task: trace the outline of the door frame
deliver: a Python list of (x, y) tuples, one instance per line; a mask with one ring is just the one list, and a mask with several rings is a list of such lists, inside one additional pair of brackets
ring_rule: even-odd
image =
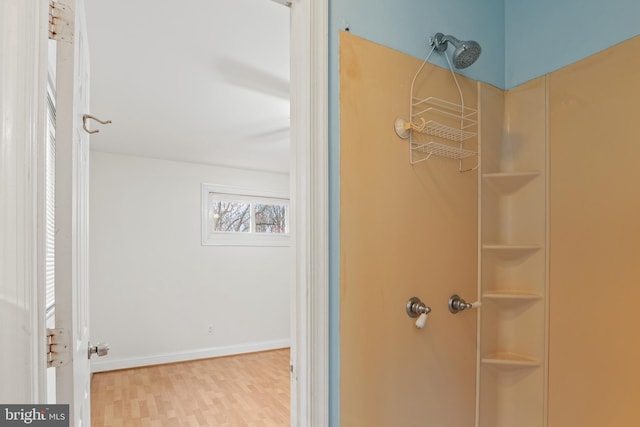
[(294, 266), (294, 285), (292, 325), (292, 400), (291, 425), (298, 427), (327, 427), (329, 422), (329, 359), (328, 238), (328, 0), (297, 0), (291, 3), (291, 162), (292, 224), (295, 238), (293, 246)]
[(2, 86), (14, 88), (16, 91), (3, 91), (0, 95), (0, 113), (2, 120), (0, 127), (0, 147), (6, 156), (0, 163), (9, 162), (3, 170), (3, 185), (12, 190), (10, 194), (0, 194), (0, 203), (15, 203), (14, 209), (0, 210), (0, 224), (8, 230), (15, 230), (11, 238), (3, 233), (0, 244), (11, 250), (1, 251), (0, 265), (11, 271), (10, 283), (0, 283), (0, 299), (18, 309), (7, 325), (5, 330), (12, 339), (3, 343), (11, 352), (8, 356), (8, 368), (17, 374), (7, 379), (7, 395), (1, 394), (4, 403), (44, 402), (46, 365), (44, 331), (44, 294), (40, 227), (43, 204), (41, 198), (44, 178), (41, 172), (44, 168), (41, 159), (45, 126), (46, 103), (47, 47), (48, 15), (49, 6), (47, 0), (12, 0), (4, 2), (0, 7), (0, 39), (14, 41), (0, 47), (1, 54), (9, 59), (0, 65), (0, 78)]

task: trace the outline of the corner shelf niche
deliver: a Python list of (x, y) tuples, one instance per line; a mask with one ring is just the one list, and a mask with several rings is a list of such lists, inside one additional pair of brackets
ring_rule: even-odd
[(510, 194), (515, 192), (523, 187), (541, 174), (537, 171), (530, 171), (528, 172), (509, 172), (487, 173), (483, 174), (483, 179), (491, 185), (495, 190), (505, 194)]
[[(535, 99), (531, 99), (531, 92), (508, 92), (503, 98), (484, 95), (485, 88), (481, 86), (480, 110), (495, 108), (498, 112), (514, 108), (519, 114), (501, 117), (491, 112), (482, 115), (480, 126), (481, 138), (490, 136), (498, 140), (482, 141), (480, 195), (479, 290), (483, 303), (479, 316), (478, 381), (478, 416), (475, 427), (544, 427), (547, 336), (547, 278), (547, 252), (546, 123), (538, 108), (545, 108), (544, 96), (537, 92)], [(487, 103), (486, 99), (496, 101), (496, 105)]]
[(483, 244), (481, 248), (485, 251), (489, 251), (504, 259), (512, 260), (529, 256), (541, 249), (541, 245), (537, 244), (498, 244), (493, 243), (489, 244)]
[(508, 303), (513, 304), (533, 302), (542, 299), (542, 295), (528, 291), (518, 290), (494, 290), (492, 291), (484, 291), (482, 295), (483, 299), (491, 300), (500, 303)]
[(491, 366), (499, 369), (512, 370), (526, 368), (537, 368), (541, 366), (540, 361), (534, 358), (516, 353), (504, 352), (500, 353), (495, 353), (484, 356), (481, 360), (483, 365)]

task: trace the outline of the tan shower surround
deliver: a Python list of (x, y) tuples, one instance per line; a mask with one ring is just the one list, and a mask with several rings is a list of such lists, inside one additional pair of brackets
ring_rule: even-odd
[[(345, 427), (435, 426), (468, 427), (475, 426), (476, 332), (475, 311), (451, 315), (445, 305), (451, 293), (458, 293), (469, 301), (477, 297), (478, 233), (478, 173), (458, 174), (455, 160), (433, 159), (415, 166), (409, 165), (407, 141), (399, 140), (392, 129), (395, 116), (408, 117), (409, 87), (420, 60), (342, 32), (340, 39), (341, 175), (341, 425)], [(528, 381), (547, 369), (547, 418), (536, 412), (541, 427), (636, 427), (640, 421), (640, 98), (640, 36), (508, 92), (500, 102), (501, 91), (482, 84), (483, 97), (492, 96), (499, 111), (483, 111), (484, 120), (509, 121), (502, 118), (518, 112), (518, 127), (528, 138), (548, 145), (548, 278), (548, 301), (549, 331), (548, 354), (541, 357), (542, 366), (523, 376)], [(419, 93), (458, 102), (458, 95), (448, 71), (427, 64)], [(483, 153), (500, 152), (506, 156), (519, 147), (508, 136), (486, 126), (482, 136)], [(403, 308), (410, 296), (418, 296), (433, 309), (424, 330), (416, 330)], [(539, 324), (535, 330), (507, 331), (515, 346), (527, 351), (526, 336), (540, 336)], [(525, 227), (512, 234), (507, 224), (505, 240), (518, 235), (529, 241), (525, 208), (525, 215), (506, 220)], [(476, 106), (476, 81), (461, 78), (466, 104)], [(486, 174), (512, 168), (509, 157), (496, 163), (488, 156), (483, 167)], [(523, 406), (492, 417), (503, 422), (531, 410)], [(503, 401), (481, 407), (491, 408), (519, 401), (508, 397), (509, 384), (496, 396)], [(524, 311), (524, 326), (541, 306), (537, 302)], [(544, 381), (539, 379), (532, 388), (534, 400), (543, 394)], [(547, 96), (547, 102), (531, 102), (525, 92), (533, 90), (537, 99)], [(545, 293), (544, 278), (536, 278), (535, 292)], [(531, 169), (525, 154), (515, 170)], [(531, 124), (521, 112), (531, 108)], [(541, 129), (543, 119), (548, 116), (548, 129)], [(532, 424), (521, 418), (521, 422), (507, 427)], [(464, 148), (476, 150), (474, 141)], [(544, 406), (531, 401), (541, 412)]]
[(550, 127), (550, 282), (549, 427), (640, 427), (640, 37), (636, 37), (550, 74)]
[[(408, 117), (411, 80), (422, 61), (343, 32), (340, 39), (341, 155), (341, 328), (341, 425), (345, 427), (473, 426), (475, 412), (476, 316), (474, 311), (451, 315), (446, 305), (451, 294), (457, 293), (470, 301), (475, 300), (477, 289), (477, 172), (459, 174), (457, 161), (435, 158), (412, 167), (409, 163), (408, 142), (397, 137), (393, 125), (396, 116)], [(424, 96), (436, 96), (459, 103), (459, 97), (449, 71), (428, 64), (421, 76), (418, 93)], [(415, 295), (433, 309), (423, 330), (417, 330), (405, 311), (406, 301)], [(477, 89), (475, 81), (461, 78), (466, 105), (475, 106)], [(473, 140), (464, 148), (477, 149)]]

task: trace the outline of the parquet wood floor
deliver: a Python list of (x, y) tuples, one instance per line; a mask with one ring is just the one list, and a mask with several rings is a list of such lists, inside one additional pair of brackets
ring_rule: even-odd
[(123, 426), (161, 426), (262, 427), (280, 427), (289, 426), (290, 391), (289, 372), (289, 349), (272, 351), (115, 371), (94, 374), (91, 382), (92, 427)]

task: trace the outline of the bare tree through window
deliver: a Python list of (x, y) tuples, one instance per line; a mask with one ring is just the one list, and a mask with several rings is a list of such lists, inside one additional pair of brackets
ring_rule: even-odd
[(286, 233), (286, 211), (284, 205), (266, 204), (255, 204), (255, 216), (256, 232), (261, 233)]
[(250, 232), (251, 205), (248, 203), (221, 201), (213, 201), (213, 230), (219, 232)]

